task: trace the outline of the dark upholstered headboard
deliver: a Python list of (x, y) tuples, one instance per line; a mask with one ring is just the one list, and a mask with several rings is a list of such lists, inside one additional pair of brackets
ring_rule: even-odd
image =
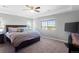
[(8, 27), (15, 27), (13, 28), (20, 27), (27, 27), (27, 25), (6, 25), (6, 32), (8, 32)]

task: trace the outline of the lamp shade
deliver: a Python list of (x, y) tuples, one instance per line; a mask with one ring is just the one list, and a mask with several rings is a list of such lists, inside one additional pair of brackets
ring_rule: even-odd
[(79, 24), (78, 26), (79, 22), (72, 22), (70, 23), (65, 23), (65, 31), (75, 33), (79, 32), (78, 31)]

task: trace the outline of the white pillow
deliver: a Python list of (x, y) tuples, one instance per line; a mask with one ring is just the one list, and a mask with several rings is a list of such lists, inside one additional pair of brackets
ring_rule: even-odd
[(18, 28), (9, 27), (8, 30), (8, 32), (17, 32), (18, 30)]

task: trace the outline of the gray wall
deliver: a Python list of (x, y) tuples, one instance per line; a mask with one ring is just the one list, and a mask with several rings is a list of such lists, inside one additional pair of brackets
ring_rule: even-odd
[[(46, 35), (49, 37), (53, 37), (60, 38), (60, 40), (68, 41), (68, 33), (64, 31), (64, 26), (66, 22), (74, 22), (79, 21), (79, 11), (70, 11), (68, 12), (62, 13), (48, 16), (43, 17), (36, 19), (36, 23), (35, 21), (36, 25), (36, 29), (38, 29), (39, 30), (41, 34)], [(56, 30), (54, 31), (46, 31), (44, 30), (45, 31), (41, 30), (40, 22), (41, 20), (45, 20), (46, 19), (56, 19)]]
[(28, 21), (32, 21), (32, 19), (28, 18), (26, 18), (18, 16), (13, 15), (3, 14), (0, 13), (0, 17), (2, 18), (1, 22), (2, 20), (2, 23), (6, 25), (7, 24), (8, 25), (12, 25), (10, 24), (15, 25), (26, 25)]

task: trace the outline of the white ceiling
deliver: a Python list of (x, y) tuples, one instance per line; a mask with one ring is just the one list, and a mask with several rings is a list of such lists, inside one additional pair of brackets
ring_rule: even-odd
[[(8, 14), (21, 16), (31, 18), (35, 18), (45, 16), (59, 13), (64, 12), (70, 11), (71, 10), (71, 6), (69, 5), (36, 5), (40, 7), (40, 12), (39, 13), (35, 12), (30, 12), (32, 11), (28, 10), (28, 8), (23, 5), (3, 5), (5, 6), (1, 5), (0, 6), (0, 13)], [(25, 9), (26, 9), (26, 10), (25, 11)]]

